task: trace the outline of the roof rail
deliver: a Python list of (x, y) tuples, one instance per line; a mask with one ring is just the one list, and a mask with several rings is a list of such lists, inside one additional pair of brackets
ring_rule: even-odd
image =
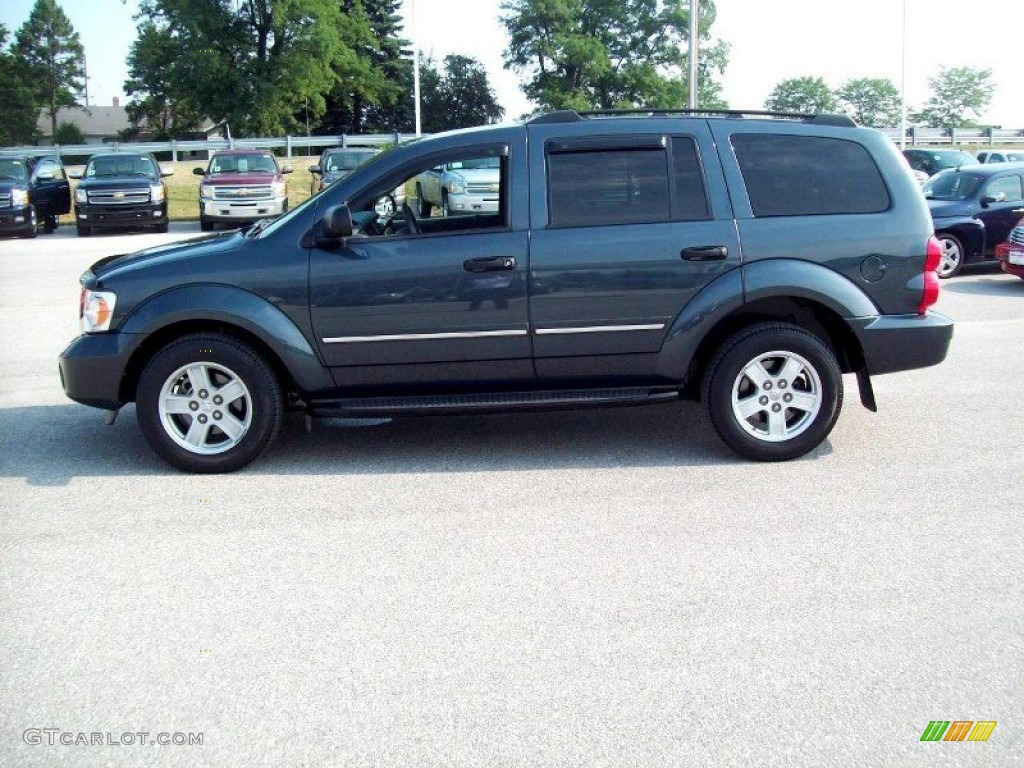
[(540, 115), (528, 121), (530, 125), (576, 122), (593, 117), (641, 116), (657, 116), (690, 115), (695, 116), (708, 115), (742, 119), (748, 117), (799, 120), (811, 124), (844, 127), (856, 127), (856, 123), (849, 116), (829, 113), (815, 114), (746, 110), (698, 109), (677, 108), (673, 109), (629, 108), (576, 111), (572, 110), (558, 110)]

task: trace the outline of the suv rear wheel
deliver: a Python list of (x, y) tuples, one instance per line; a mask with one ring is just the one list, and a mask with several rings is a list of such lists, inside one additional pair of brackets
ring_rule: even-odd
[(281, 388), (273, 371), (263, 358), (247, 344), (224, 334), (192, 334), (173, 342), (155, 355), (145, 368), (138, 382), (136, 409), (138, 422), (145, 437), (155, 452), (180, 470), (201, 473), (231, 472), (248, 464), (270, 445), (280, 429), (283, 407)]
[(843, 397), (841, 373), (834, 352), (816, 336), (796, 326), (786, 324), (760, 323), (737, 332), (720, 347), (707, 368), (702, 391), (705, 407), (718, 435), (730, 448), (744, 456), (758, 461), (780, 461), (800, 457), (818, 446), (830, 433), (839, 415)]

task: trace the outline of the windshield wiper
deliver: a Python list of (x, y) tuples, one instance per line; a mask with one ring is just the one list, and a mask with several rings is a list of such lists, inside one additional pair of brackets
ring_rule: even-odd
[(246, 237), (253, 238), (269, 224), (274, 219), (267, 218), (265, 219), (261, 219), (254, 224), (251, 227), (246, 234)]
[(19, 177), (7, 175), (0, 175), (0, 179), (5, 179), (17, 181), (21, 181), (24, 180), (23, 177)]

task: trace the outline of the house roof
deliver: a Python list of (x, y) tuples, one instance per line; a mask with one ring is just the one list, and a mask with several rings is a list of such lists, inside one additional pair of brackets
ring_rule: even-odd
[[(57, 125), (66, 122), (75, 124), (81, 131), (84, 136), (116, 137), (119, 131), (125, 130), (131, 126), (126, 109), (122, 106), (94, 106), (87, 107), (61, 108), (57, 115)], [(51, 137), (51, 123), (48, 113), (41, 111), (37, 123), (37, 128), (44, 137)]]

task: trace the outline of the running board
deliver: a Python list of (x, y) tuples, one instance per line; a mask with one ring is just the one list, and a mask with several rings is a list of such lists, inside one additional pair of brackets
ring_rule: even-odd
[(668, 389), (626, 388), (621, 389), (567, 390), (477, 394), (351, 398), (309, 402), (310, 415), (319, 417), (360, 416), (423, 415), (453, 413), (564, 409), (582, 407), (638, 405), (659, 403), (679, 399), (679, 390)]

